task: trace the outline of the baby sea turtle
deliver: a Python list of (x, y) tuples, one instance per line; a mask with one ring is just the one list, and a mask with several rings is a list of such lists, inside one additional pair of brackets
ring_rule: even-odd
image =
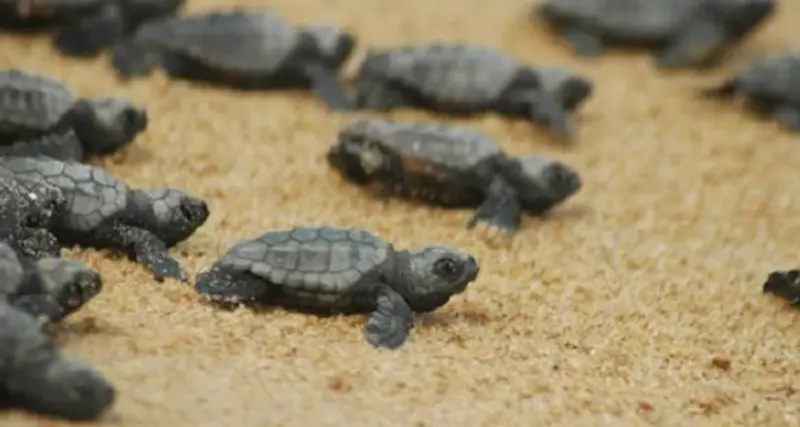
[(339, 81), (339, 69), (353, 50), (355, 38), (340, 30), (326, 26), (298, 28), (270, 10), (256, 9), (235, 9), (209, 12), (201, 15), (153, 21), (140, 27), (131, 38), (113, 49), (112, 65), (122, 77), (132, 77), (146, 74), (157, 65), (161, 66), (169, 76), (179, 79), (218, 84), (237, 89), (264, 90), (283, 88), (312, 88), (316, 96), (333, 109), (350, 109), (351, 103)]
[(24, 311), (0, 299), (0, 397), (0, 403), (16, 406), (40, 413), (75, 421), (96, 419), (109, 410), (117, 399), (114, 387), (100, 372), (80, 361), (64, 355), (59, 352), (51, 336), (45, 332), (35, 318)]
[(100, 167), (76, 162), (60, 161), (40, 156), (36, 157), (10, 157), (0, 158), (0, 176), (10, 176), (25, 180), (48, 183), (61, 189), (67, 201), (64, 209), (57, 213), (50, 229), (63, 245), (77, 245), (118, 250), (127, 254), (151, 270), (157, 278), (173, 278), (185, 280), (186, 276), (177, 261), (168, 254), (168, 248), (190, 237), (208, 219), (209, 211), (205, 202), (180, 190), (171, 188), (133, 189)]
[[(362, 109), (386, 111), (397, 108), (425, 108), (435, 111), (461, 115), (490, 111), (509, 116), (528, 118), (535, 122), (548, 126), (563, 138), (571, 139), (573, 135), (571, 112), (593, 93), (593, 83), (587, 79), (570, 73), (565, 74), (566, 70), (551, 67), (544, 73), (531, 66), (525, 65), (494, 48), (483, 46), (438, 43), (434, 44), (369, 50), (357, 74), (355, 104)], [(558, 96), (566, 96), (570, 102), (565, 103)]]
[(328, 163), (348, 181), (362, 186), (375, 185), (380, 193), (389, 190), (400, 196), (446, 207), (477, 207), (477, 211), (467, 225), (471, 228), (481, 222), (509, 233), (516, 231), (520, 222), (521, 213), (542, 214), (576, 193), (582, 186), (579, 174), (569, 166), (542, 156), (508, 157), (490, 137), (476, 130), (436, 123), (406, 122), (367, 119), (355, 121), (340, 131), (337, 142), (327, 153)]
[(298, 227), (291, 229), (268, 232), (254, 239), (237, 244), (208, 270), (196, 276), (196, 291), (214, 301), (225, 303), (264, 303), (305, 310), (333, 313), (372, 313), (365, 330), (366, 340), (375, 347), (398, 348), (403, 345), (413, 325), (413, 313), (432, 311), (444, 305), (453, 296), (462, 292), (478, 277), (479, 265), (472, 256), (458, 250), (441, 246), (428, 246), (416, 251), (397, 250), (389, 243), (364, 230), (327, 227), (317, 228)]
[(50, 257), (59, 257), (61, 253), (61, 246), (55, 236), (48, 229), (53, 223), (56, 213), (62, 210), (66, 204), (66, 199), (61, 191), (54, 186), (43, 182), (34, 182), (22, 180), (11, 177), (0, 177), (0, 241), (8, 243), (16, 252), (33, 259), (40, 259)]
[(0, 28), (21, 31), (57, 29), (53, 39), (54, 47), (62, 54), (73, 57), (92, 57), (109, 48), (144, 22), (159, 17), (175, 14), (183, 4), (185, 0), (0, 0)]
[(702, 91), (703, 96), (714, 98), (727, 98), (740, 97), (744, 99), (745, 106), (750, 110), (760, 115), (771, 117), (791, 132), (800, 132), (800, 81), (800, 51), (771, 57), (758, 62), (748, 68), (740, 71), (720, 84)]
[[(85, 156), (110, 154), (131, 143), (135, 137), (146, 129), (148, 122), (147, 111), (133, 105), (129, 101), (115, 98), (79, 98), (62, 83), (45, 76), (16, 69), (0, 71), (0, 145), (30, 144), (27, 150), (60, 156), (65, 160), (82, 160)], [(53, 144), (59, 148), (53, 149)]]
[(45, 324), (57, 323), (78, 310), (102, 291), (102, 280), (100, 274), (78, 261), (60, 258), (46, 258), (35, 261), (19, 254), (8, 243), (0, 242), (0, 291), (0, 295), (13, 305), (40, 319)]
[(792, 269), (783, 271), (775, 271), (769, 274), (767, 279), (763, 285), (763, 292), (785, 299), (793, 306), (800, 306), (800, 269)]
[(640, 46), (656, 50), (655, 65), (660, 68), (697, 68), (711, 66), (772, 15), (776, 7), (775, 0), (542, 0), (535, 5), (533, 16), (537, 19), (548, 24), (558, 32), (577, 54), (588, 57), (597, 57), (610, 45)]

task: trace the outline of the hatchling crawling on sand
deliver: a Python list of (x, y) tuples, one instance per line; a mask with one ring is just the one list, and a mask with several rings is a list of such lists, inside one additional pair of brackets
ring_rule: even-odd
[(130, 144), (149, 125), (146, 110), (135, 106), (126, 100), (115, 98), (79, 98), (61, 82), (45, 76), (17, 69), (10, 69), (0, 72), (0, 146), (0, 154), (19, 154), (23, 155), (40, 154), (63, 160), (83, 160), (86, 156), (111, 154)]
[(102, 168), (82, 163), (57, 160), (41, 157), (0, 157), (0, 176), (9, 176), (25, 180), (48, 183), (60, 189), (66, 198), (66, 206), (56, 214), (50, 229), (62, 245), (74, 245), (119, 250), (134, 258), (152, 271), (157, 278), (187, 279), (179, 264), (168, 253), (168, 248), (190, 237), (208, 219), (209, 211), (205, 202), (180, 190), (171, 188), (133, 189)]
[(78, 261), (61, 258), (46, 258), (35, 261), (19, 254), (8, 244), (0, 241), (0, 298), (38, 318), (46, 324), (59, 322), (82, 307), (102, 291), (102, 280), (100, 274)]
[(0, 299), (0, 406), (15, 406), (36, 412), (70, 420), (90, 420), (98, 418), (110, 409), (116, 400), (116, 392), (113, 386), (100, 372), (80, 361), (62, 354), (57, 348), (51, 336), (43, 330), (35, 318), (28, 313)]
[(800, 132), (800, 51), (797, 51), (768, 58), (740, 71), (717, 86), (708, 88), (701, 91), (703, 96), (716, 99), (740, 97), (744, 100), (744, 105), (751, 111), (763, 116), (770, 117), (792, 132)]
[(660, 68), (698, 68), (711, 66), (721, 61), (722, 57), (771, 16), (776, 8), (774, 0), (540, 0), (533, 9), (533, 17), (548, 24), (558, 32), (577, 54), (587, 57), (595, 57), (601, 55), (609, 45), (622, 45), (646, 47), (658, 51), (655, 55), (655, 65)]
[(53, 39), (54, 46), (60, 53), (74, 57), (91, 57), (110, 47), (144, 22), (159, 17), (171, 15), (177, 12), (183, 4), (185, 0), (0, 0), (0, 28), (8, 30), (24, 31), (48, 29), (57, 29)]
[(582, 185), (579, 174), (569, 166), (543, 156), (508, 157), (490, 136), (472, 129), (436, 123), (391, 121), (369, 119), (355, 121), (340, 131), (337, 142), (327, 153), (328, 163), (347, 180), (358, 185), (377, 187), (379, 193), (387, 190), (401, 196), (445, 207), (477, 207), (476, 213), (468, 223), (470, 229), (480, 222), (510, 234), (517, 230), (521, 220), (521, 213), (542, 214), (579, 191)]
[(61, 246), (56, 238), (48, 229), (53, 223), (55, 215), (66, 205), (66, 199), (59, 189), (47, 183), (27, 181), (6, 176), (0, 178), (0, 241), (7, 243), (16, 251), (22, 255), (35, 259), (51, 257), (56, 259), (61, 253)]
[(437, 43), (426, 45), (412, 45), (369, 50), (356, 76), (355, 103), (359, 109), (386, 111), (398, 108), (423, 108), (456, 115), (463, 115), (485, 112), (493, 112), (512, 117), (523, 117), (548, 127), (561, 137), (567, 139), (573, 138), (572, 114), (593, 92), (592, 81), (559, 67), (538, 68), (521, 63), (495, 48), (485, 46)]
[(118, 44), (112, 55), (112, 65), (121, 76), (128, 78), (146, 74), (156, 66), (162, 67), (168, 75), (174, 78), (222, 85), (242, 90), (301, 89), (312, 88), (316, 97), (333, 109), (351, 109), (351, 103), (339, 80), (339, 69), (351, 53), (355, 44), (354, 38), (341, 30), (330, 26), (299, 28), (268, 9), (239, 9), (213, 11), (199, 15), (153, 21), (140, 27), (126, 42)]
[(451, 297), (462, 292), (478, 277), (479, 265), (473, 257), (456, 249), (439, 246), (428, 246), (415, 251), (397, 250), (393, 245), (366, 231), (355, 229), (325, 227), (319, 228), (298, 227), (291, 229), (268, 232), (256, 238), (234, 245), (225, 256), (196, 278), (196, 291), (211, 300), (222, 303), (254, 303), (273, 304), (302, 310), (335, 313), (372, 313), (365, 330), (366, 340), (375, 347), (398, 348), (404, 344), (413, 325), (413, 313), (433, 311), (448, 302)]

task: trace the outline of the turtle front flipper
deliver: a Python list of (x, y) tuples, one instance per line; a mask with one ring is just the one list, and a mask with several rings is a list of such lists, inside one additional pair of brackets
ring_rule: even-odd
[(572, 49), (574, 53), (587, 58), (592, 58), (599, 57), (606, 50), (606, 45), (600, 36), (578, 26), (565, 27), (562, 31), (562, 36), (565, 41)]
[(303, 72), (312, 83), (312, 89), (316, 97), (327, 105), (328, 108), (335, 111), (351, 111), (355, 110), (355, 105), (353, 101), (346, 93), (339, 79), (339, 74), (327, 67), (316, 63), (310, 63), (303, 66)]
[(53, 40), (54, 47), (62, 54), (72, 57), (93, 57), (112, 46), (124, 36), (125, 30), (125, 21), (119, 6), (116, 2), (112, 1), (102, 2), (102, 5), (98, 11), (58, 30), (55, 34)]
[(521, 213), (522, 209), (516, 192), (503, 178), (495, 178), (489, 187), (486, 196), (484, 200), (466, 226), (471, 230), (481, 222), (491, 228), (495, 228), (507, 234), (512, 234), (517, 231), (521, 220)]
[(37, 318), (41, 324), (46, 325), (60, 322), (65, 316), (65, 312), (59, 304), (48, 295), (39, 294), (37, 295), (23, 295), (13, 298), (11, 302), (13, 306)]
[(147, 76), (162, 63), (162, 58), (158, 50), (136, 40), (135, 36), (117, 42), (112, 50), (110, 57), (111, 64), (113, 68), (119, 76), (125, 79)]
[(545, 126), (559, 137), (567, 141), (571, 141), (574, 137), (574, 128), (571, 113), (554, 99), (542, 91), (536, 91), (530, 90), (514, 95), (520, 103), (529, 105), (529, 117), (532, 122)]
[(373, 346), (391, 349), (400, 348), (406, 341), (413, 326), (413, 311), (400, 294), (388, 287), (384, 287), (377, 298), (376, 308), (369, 320), (365, 329), (366, 341)]
[(82, 162), (85, 158), (85, 154), (80, 141), (74, 131), (70, 130), (65, 132), (46, 134), (31, 140), (19, 141), (7, 146), (0, 146), (0, 155), (9, 156), (44, 156), (65, 161), (75, 161)]
[(712, 66), (722, 51), (729, 43), (729, 36), (725, 28), (702, 15), (699, 15), (688, 23), (686, 27), (676, 32), (676, 36), (666, 44), (664, 48), (655, 55), (655, 67), (662, 69), (705, 68)]
[(120, 250), (135, 258), (137, 262), (147, 267), (154, 275), (156, 279), (161, 280), (165, 278), (170, 278), (186, 282), (188, 278), (178, 262), (169, 255), (166, 244), (153, 233), (147, 230), (123, 224), (116, 224), (106, 227), (101, 227), (93, 233), (89, 240), (97, 247)]
[(774, 119), (788, 130), (794, 132), (800, 132), (800, 109), (787, 105), (780, 105), (773, 108), (772, 115)]

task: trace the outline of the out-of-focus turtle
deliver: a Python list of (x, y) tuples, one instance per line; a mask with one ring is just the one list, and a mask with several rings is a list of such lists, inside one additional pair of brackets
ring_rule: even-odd
[(8, 243), (0, 242), (0, 292), (0, 296), (4, 296), (7, 301), (40, 319), (45, 325), (59, 322), (82, 307), (102, 290), (102, 280), (100, 274), (78, 261), (60, 258), (46, 258), (35, 261), (20, 255)]
[[(485, 46), (437, 43), (428, 45), (410, 46), (369, 50), (357, 74), (355, 102), (360, 109), (386, 111), (397, 108), (424, 108), (449, 114), (464, 115), (489, 111), (512, 117), (523, 117), (547, 126), (562, 138), (570, 139), (574, 136), (571, 113), (594, 92), (591, 80), (551, 66), (544, 74), (534, 67), (522, 64), (499, 50)], [(552, 96), (554, 94), (569, 94), (569, 104)]]
[(763, 293), (773, 295), (784, 299), (794, 306), (800, 307), (800, 269), (789, 269), (791, 270), (775, 271), (770, 273), (767, 278), (762, 287)]
[(136, 136), (146, 129), (148, 122), (146, 110), (135, 106), (126, 100), (115, 98), (79, 98), (62, 83), (45, 76), (18, 69), (11, 69), (0, 72), (0, 145), (6, 145), (0, 152), (19, 150), (22, 145), (26, 153), (55, 156), (63, 160), (84, 160), (86, 156), (111, 154), (130, 144)]
[(45, 332), (35, 318), (28, 313), (0, 299), (0, 404), (16, 406), (39, 413), (76, 421), (97, 419), (112, 407), (116, 399), (116, 393), (114, 387), (100, 372), (80, 361), (64, 355), (59, 352), (51, 336)]
[(609, 45), (622, 45), (646, 47), (655, 50), (655, 65), (660, 68), (700, 68), (714, 65), (756, 28), (768, 20), (776, 8), (775, 0), (542, 0), (537, 3), (533, 10), (533, 16), (554, 28), (577, 54), (588, 57), (596, 57), (602, 54)]
[(292, 229), (273, 231), (235, 245), (207, 271), (196, 276), (196, 291), (213, 301), (228, 303), (262, 303), (321, 312), (372, 313), (365, 330), (366, 340), (375, 347), (398, 348), (403, 345), (413, 325), (413, 313), (432, 311), (445, 304), (453, 296), (464, 291), (478, 276), (479, 263), (467, 253), (441, 246), (428, 246), (416, 251), (398, 250), (389, 243), (364, 230), (329, 227), (316, 228), (297, 227)]
[(240, 9), (212, 11), (205, 14), (186, 17), (156, 20), (141, 26), (130, 39), (115, 48), (112, 57), (112, 65), (122, 77), (132, 77), (146, 74), (158, 64), (170, 77), (200, 82), (213, 83), (244, 90), (301, 89), (312, 88), (317, 98), (326, 103), (330, 109), (346, 110), (351, 108), (351, 103), (339, 80), (339, 69), (349, 56), (355, 44), (355, 38), (339, 29), (322, 25), (306, 28), (299, 28), (268, 9)]
[(509, 233), (516, 231), (521, 219), (521, 213), (542, 214), (576, 193), (582, 186), (579, 174), (569, 166), (543, 156), (508, 157), (490, 136), (472, 129), (436, 123), (388, 121), (369, 119), (355, 121), (340, 131), (336, 144), (332, 146), (327, 155), (328, 162), (348, 181), (359, 185), (377, 187), (379, 193), (390, 191), (398, 195), (445, 207), (477, 207), (477, 211), (467, 225), (471, 228), (480, 222)]
[(62, 54), (73, 57), (92, 57), (109, 48), (134, 30), (145, 21), (174, 14), (183, 6), (184, 0), (0, 0), (0, 29), (16, 31), (56, 30), (53, 40), (54, 47)]
[(800, 51), (771, 57), (760, 61), (751, 66), (740, 71), (717, 86), (702, 90), (701, 94), (706, 97), (715, 98), (727, 98), (740, 97), (744, 99), (744, 104), (749, 110), (761, 115), (773, 118), (791, 132), (800, 132)]
[(49, 228), (63, 245), (77, 245), (122, 251), (150, 269), (157, 278), (171, 278), (186, 280), (185, 274), (177, 261), (169, 255), (168, 248), (190, 237), (208, 219), (209, 211), (205, 202), (178, 189), (166, 188), (155, 188), (144, 190), (132, 189), (100, 167), (76, 162), (65, 162), (41, 157), (0, 157), (0, 176), (9, 176), (25, 180), (48, 183), (60, 189), (67, 200), (65, 207), (56, 214), (53, 223)]
[(53, 258), (59, 257), (61, 253), (61, 246), (49, 228), (53, 223), (56, 213), (61, 211), (66, 205), (66, 199), (61, 191), (55, 186), (42, 182), (34, 182), (17, 179), (13, 177), (3, 176), (0, 180), (0, 241), (7, 243), (18, 253), (32, 259)]

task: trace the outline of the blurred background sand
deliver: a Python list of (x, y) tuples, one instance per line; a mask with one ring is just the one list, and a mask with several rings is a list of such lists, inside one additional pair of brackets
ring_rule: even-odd
[[(489, 115), (459, 121), (492, 134), (510, 154), (546, 153), (577, 167), (586, 182), (581, 193), (544, 219), (526, 219), (510, 250), (497, 250), (463, 228), (471, 211), (446, 211), (392, 200), (380, 201), (343, 182), (328, 169), (322, 157), (339, 129), (355, 115), (329, 114), (309, 95), (242, 93), (166, 80), (162, 75), (124, 85), (116, 81), (104, 58), (83, 62), (58, 57), (45, 37), (0, 36), (0, 64), (44, 73), (63, 80), (83, 96), (110, 94), (129, 97), (149, 109), (152, 125), (122, 160), (104, 160), (105, 167), (134, 186), (178, 186), (207, 199), (214, 214), (194, 238), (172, 250), (192, 274), (208, 266), (234, 243), (273, 228), (318, 224), (365, 227), (405, 248), (439, 242), (469, 249), (481, 261), (481, 276), (472, 288), (436, 314), (424, 317), (403, 351), (373, 351), (362, 339), (363, 317), (316, 318), (282, 311), (218, 313), (198, 304), (191, 288), (174, 282), (156, 283), (140, 265), (96, 251), (70, 251), (104, 273), (107, 290), (61, 329), (64, 351), (96, 365), (117, 385), (120, 400), (102, 424), (120, 426), (556, 426), (800, 426), (800, 394), (794, 394), (800, 372), (798, 313), (760, 292), (768, 271), (797, 266), (800, 207), (797, 140), (772, 123), (751, 117), (733, 104), (697, 100), (692, 91), (763, 55), (789, 49), (799, 33), (800, 3), (783, 1), (776, 19), (748, 41), (721, 70), (656, 74), (647, 55), (616, 50), (596, 61), (576, 58), (548, 32), (526, 20), (530, 1), (428, 0), (299, 0), (279, 2), (190, 0), (189, 12), (230, 5), (269, 5), (301, 24), (321, 21), (341, 25), (358, 34), (361, 48), (346, 70), (352, 74), (366, 46), (449, 40), (493, 45), (534, 64), (564, 64), (594, 79), (597, 91), (578, 116), (579, 136), (575, 147), (565, 147), (534, 126)], [(0, 416), (0, 425), (41, 426), (39, 418), (14, 411)], [(429, 114), (401, 110), (390, 117), (445, 121)]]

